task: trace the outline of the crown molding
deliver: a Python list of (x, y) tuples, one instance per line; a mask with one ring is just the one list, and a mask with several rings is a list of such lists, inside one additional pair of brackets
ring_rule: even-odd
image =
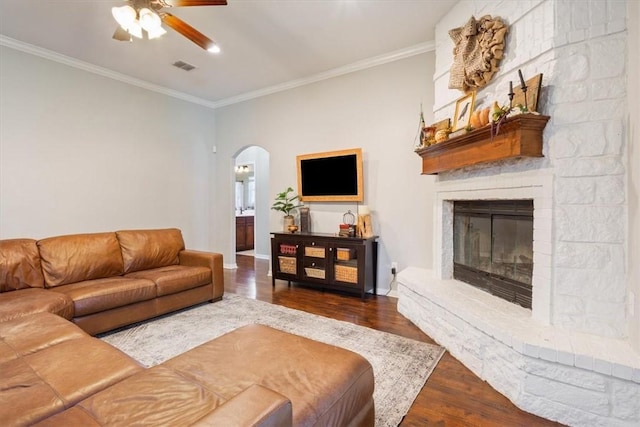
[(310, 76), (257, 90), (213, 102), (196, 97), (120, 73), (101, 67), (43, 48), (10, 38), (0, 34), (0, 45), (8, 47), (99, 75), (179, 99), (214, 109), (242, 102), (336, 77), (403, 59), (435, 50), (435, 42), (431, 41), (422, 43), (350, 64)]
[(435, 51), (435, 41), (430, 41), (415, 45), (399, 50), (360, 61), (310, 76), (261, 89), (221, 100), (214, 103), (215, 108), (218, 108), (268, 95), (325, 80), (384, 64), (396, 61), (428, 52)]
[(10, 38), (0, 34), (0, 45), (4, 46), (40, 57), (89, 72), (118, 81), (159, 93), (189, 102), (197, 104), (210, 108), (215, 108), (215, 103), (158, 85), (101, 67), (43, 48)]

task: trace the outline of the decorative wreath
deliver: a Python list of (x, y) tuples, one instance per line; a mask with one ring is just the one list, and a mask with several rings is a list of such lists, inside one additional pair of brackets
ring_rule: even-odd
[(454, 60), (450, 72), (449, 89), (459, 89), (465, 92), (483, 87), (489, 83), (493, 76), (498, 71), (500, 61), (503, 57), (505, 37), (509, 27), (499, 17), (493, 18), (488, 14), (477, 20), (473, 17), (462, 27), (450, 30), (449, 34), (455, 45), (453, 50)]

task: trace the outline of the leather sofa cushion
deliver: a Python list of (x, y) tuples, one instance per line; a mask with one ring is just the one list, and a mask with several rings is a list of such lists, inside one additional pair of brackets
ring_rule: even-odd
[(58, 292), (67, 296), (73, 301), (74, 307), (74, 317), (79, 317), (100, 312), (138, 302), (152, 299), (157, 296), (156, 286), (153, 281), (145, 279), (126, 278), (118, 276), (114, 277), (85, 281), (57, 287), (49, 292)]
[(73, 318), (74, 312), (72, 300), (67, 296), (43, 289), (37, 288), (23, 289), (10, 292), (0, 293), (0, 322), (30, 315), (36, 313), (49, 312), (67, 319)]
[[(156, 367), (137, 374), (96, 394), (85, 399), (76, 406), (95, 420), (97, 425), (143, 425), (184, 426), (191, 425), (223, 403), (225, 401), (217, 396), (205, 387), (161, 366)], [(65, 412), (56, 417), (49, 425), (70, 425)]]
[(117, 231), (116, 234), (120, 244), (124, 266), (124, 272), (127, 273), (178, 264), (178, 256), (179, 252), (185, 249), (184, 243), (180, 229), (161, 229), (159, 230), (129, 230)]
[(9, 360), (19, 358), (55, 345), (62, 342), (87, 336), (87, 334), (74, 324), (58, 316), (51, 313), (37, 313), (32, 315), (27, 316), (0, 323), (0, 342), (5, 343), (10, 351), (0, 356), (0, 363)]
[(374, 389), (374, 379), (372, 367), (362, 356), (347, 350), (274, 329), (263, 325), (254, 324), (239, 328), (171, 359), (161, 365), (196, 381), (225, 399), (229, 399), (251, 384), (257, 384), (284, 395), (291, 401), (293, 410), (293, 425), (345, 425), (359, 414), (361, 409), (370, 403)]
[[(55, 315), (48, 313), (41, 313), (0, 323), (0, 352), (6, 356), (0, 364), (0, 425), (28, 425), (50, 416), (128, 377), (144, 370), (137, 362), (117, 349), (98, 339), (90, 337), (77, 326)], [(9, 347), (14, 354), (10, 355)]]
[(0, 240), (0, 293), (15, 290), (30, 288), (44, 288), (44, 279), (37, 246), (35, 240), (31, 239), (10, 239), (8, 240)]
[(37, 243), (40, 253), (46, 286), (52, 287), (89, 280), (120, 275), (124, 273), (122, 257), (119, 244), (115, 233), (80, 234), (55, 237), (39, 240)]
[(149, 279), (156, 283), (158, 296), (168, 295), (208, 284), (211, 280), (211, 269), (203, 267), (189, 267), (178, 265), (170, 266), (136, 272), (125, 275), (125, 277), (130, 278)]

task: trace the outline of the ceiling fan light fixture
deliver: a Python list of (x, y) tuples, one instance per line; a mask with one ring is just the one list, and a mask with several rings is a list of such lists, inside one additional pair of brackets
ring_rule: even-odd
[(129, 33), (134, 36), (138, 38), (143, 38), (142, 28), (138, 21), (136, 20), (135, 20), (126, 28)]
[(139, 12), (139, 17), (140, 15), (139, 21), (142, 28), (148, 32), (151, 32), (156, 29), (161, 28), (161, 20), (159, 16), (149, 8), (142, 8)]
[(214, 44), (210, 46), (207, 50), (209, 52), (216, 54), (221, 52), (219, 45), (214, 43)]
[(112, 7), (112, 15), (119, 25), (126, 29), (136, 20), (137, 15), (135, 9), (129, 5), (118, 7)]
[(148, 38), (150, 39), (154, 39), (160, 37), (168, 32), (165, 29), (160, 26), (160, 27), (155, 28), (148, 30), (147, 29)]

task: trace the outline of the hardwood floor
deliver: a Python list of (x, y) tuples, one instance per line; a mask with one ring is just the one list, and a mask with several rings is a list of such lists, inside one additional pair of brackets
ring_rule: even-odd
[[(458, 361), (446, 352), (412, 405), (401, 426), (557, 426), (561, 424), (546, 420), (520, 410), (485, 382), (480, 379)], [(278, 280), (274, 289), (268, 273), (268, 261), (237, 255), (238, 270), (225, 270), (225, 290), (244, 296), (336, 319), (345, 321), (429, 343), (435, 342), (395, 310), (397, 299), (382, 296), (370, 297), (364, 302), (356, 296), (346, 295), (309, 288), (296, 284), (288, 287), (287, 282)]]

